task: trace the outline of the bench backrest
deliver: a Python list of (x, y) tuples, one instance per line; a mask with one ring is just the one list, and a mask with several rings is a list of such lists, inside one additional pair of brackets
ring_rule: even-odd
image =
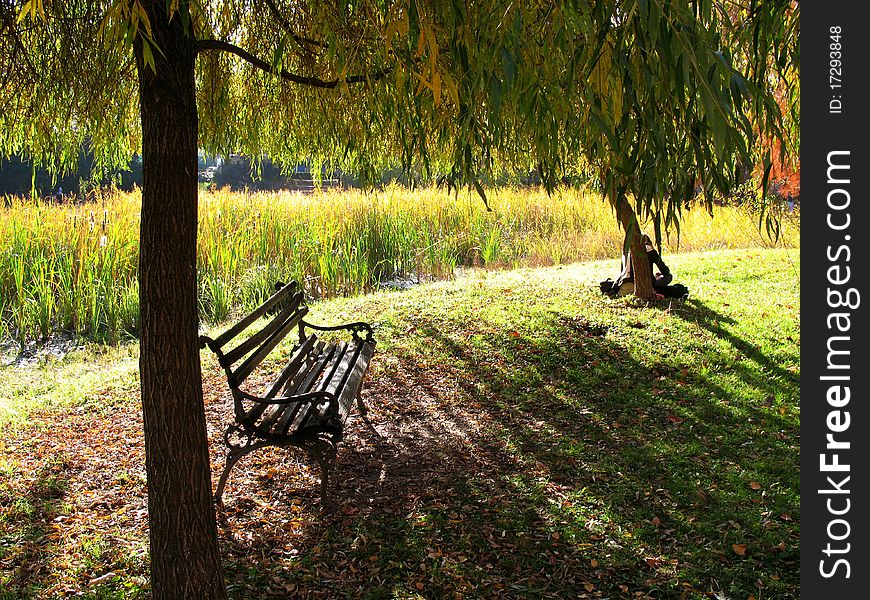
[[(201, 343), (208, 346), (217, 356), (220, 364), (225, 370), (230, 387), (238, 404), (240, 400), (238, 393), (240, 387), (248, 377), (291, 330), (298, 326), (308, 311), (308, 307), (304, 305), (304, 294), (297, 290), (298, 286), (296, 282), (292, 282), (279, 289), (258, 307), (216, 338), (212, 339), (206, 336), (200, 336)], [(273, 317), (264, 322), (260, 321), (262, 316), (273, 313)], [(250, 329), (254, 329), (248, 338), (240, 334)]]

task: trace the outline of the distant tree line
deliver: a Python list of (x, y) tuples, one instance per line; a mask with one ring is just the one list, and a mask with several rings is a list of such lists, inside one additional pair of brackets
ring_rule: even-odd
[[(0, 196), (30, 196), (33, 191), (39, 198), (57, 197), (60, 190), (64, 196), (84, 197), (95, 188), (112, 186), (123, 191), (131, 191), (136, 187), (142, 187), (143, 171), (141, 157), (137, 154), (131, 158), (128, 169), (106, 173), (98, 173), (92, 153), (82, 149), (79, 155), (76, 170), (54, 177), (46, 168), (36, 167), (32, 161), (16, 155), (0, 160)], [(235, 191), (248, 190), (263, 191), (305, 189), (312, 184), (313, 174), (309, 165), (301, 164), (287, 171), (266, 157), (257, 166), (249, 157), (236, 155), (219, 161), (200, 154), (199, 165), (201, 171), (210, 166), (218, 166), (211, 181), (215, 188), (229, 188)], [(403, 172), (400, 166), (382, 171), (374, 185), (398, 184), (408, 186), (417, 186), (441, 183), (442, 178), (435, 175), (425, 176), (421, 173)], [(536, 171), (528, 173), (492, 177), (482, 176), (481, 181), (488, 185), (538, 185), (542, 182)], [(327, 168), (320, 175), (325, 185), (339, 185), (346, 188), (361, 187), (365, 182), (356, 175)]]
[[(228, 188), (234, 191), (251, 190), (266, 191), (307, 189), (313, 185), (313, 168), (303, 163), (289, 169), (284, 169), (267, 157), (257, 165), (249, 157), (235, 155), (221, 161), (210, 181), (215, 188)], [(404, 171), (400, 165), (379, 171), (374, 181), (366, 181), (359, 175), (324, 166), (321, 171), (321, 179), (324, 186), (340, 185), (345, 188), (354, 188), (366, 185), (382, 186), (394, 183), (408, 187), (445, 184), (446, 174), (433, 173), (426, 176), (418, 170)], [(487, 187), (506, 186), (542, 186), (542, 178), (536, 170), (527, 172), (501, 173), (497, 175), (481, 173), (478, 180)], [(586, 174), (576, 173), (563, 178), (561, 184), (577, 186), (592, 183)], [(200, 156), (200, 170), (206, 166)]]
[(0, 158), (0, 196), (29, 196), (33, 192), (40, 197), (56, 197), (61, 190), (64, 196), (72, 195), (78, 197), (86, 196), (87, 192), (96, 188), (112, 186), (125, 191), (132, 191), (134, 187), (143, 187), (143, 172), (141, 156), (135, 155), (131, 158), (127, 169), (108, 172), (99, 172), (92, 153), (83, 149), (79, 154), (76, 170), (54, 177), (46, 168), (36, 167), (33, 162), (23, 157), (14, 155), (8, 158)]

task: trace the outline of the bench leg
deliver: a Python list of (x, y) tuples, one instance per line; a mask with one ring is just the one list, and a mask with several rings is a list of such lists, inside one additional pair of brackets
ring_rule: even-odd
[(356, 398), (359, 410), (362, 416), (366, 416), (368, 411), (364, 404), (362, 400), (361, 393), (361, 389), (356, 393)]
[(228, 454), (225, 467), (219, 479), (217, 487), (215, 492), (213, 498), (216, 503), (222, 503), (222, 495), (230, 470), (241, 457), (240, 455), (236, 456), (230, 453)]
[(318, 446), (309, 448), (309, 454), (315, 458), (321, 471), (321, 482), (320, 486), (321, 498), (321, 505), (323, 509), (329, 511), (334, 508), (334, 504), (329, 497), (328, 488), (329, 490), (329, 480), (331, 472), (336, 456), (336, 448), (332, 443), (324, 449)]
[(216, 503), (222, 502), (222, 495), (231, 469), (242, 457), (258, 449), (266, 446), (273, 445), (267, 442), (260, 442), (237, 449), (231, 449), (228, 453), (225, 467), (219, 479), (213, 498)]

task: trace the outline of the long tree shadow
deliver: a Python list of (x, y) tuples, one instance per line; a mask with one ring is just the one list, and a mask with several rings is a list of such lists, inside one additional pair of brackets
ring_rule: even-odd
[(679, 310), (672, 311), (672, 314), (682, 319), (699, 326), (719, 338), (728, 342), (737, 350), (743, 353), (762, 368), (775, 377), (780, 377), (787, 381), (795, 383), (799, 382), (799, 375), (795, 372), (790, 371), (769, 357), (755, 344), (739, 337), (727, 329), (723, 324), (735, 324), (734, 319), (716, 311), (698, 299), (691, 298), (683, 303)]
[[(573, 316), (554, 314), (543, 332), (506, 331), (460, 320), (414, 325), (424, 353), (396, 348), (367, 391), (375, 433), (353, 420), (336, 469), (334, 489), (342, 510), (324, 520), (304, 518), (299, 537), (288, 544), (286, 530), (263, 524), (261, 511), (237, 512), (225, 531), (230, 540), (230, 573), (236, 597), (267, 596), (266, 588), (304, 597), (510, 597), (521, 598), (638, 597), (699, 597), (719, 590), (744, 596), (763, 588), (768, 596), (789, 597), (796, 589), (797, 534), (791, 523), (799, 487), (794, 423), (762, 406), (728, 401), (728, 392), (709, 378), (681, 375), (678, 364), (640, 362), (606, 325), (586, 322)], [(767, 394), (774, 384), (757, 372), (742, 371), (745, 388)], [(271, 510), (293, 514), (300, 506), (284, 497)], [(758, 437), (760, 424), (782, 437)], [(714, 314), (702, 326), (715, 328)], [(764, 363), (765, 357), (756, 352), (751, 359)]]

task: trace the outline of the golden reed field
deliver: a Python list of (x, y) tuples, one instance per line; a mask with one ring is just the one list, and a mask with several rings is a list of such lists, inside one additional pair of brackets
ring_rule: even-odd
[[(499, 188), (487, 193), (491, 212), (474, 192), (449, 193), (443, 188), (407, 189), (391, 185), (378, 191), (332, 190), (303, 195), (295, 192), (245, 193), (218, 191), (200, 193), (199, 276), (201, 314), (208, 322), (221, 322), (232, 312), (255, 306), (269, 293), (276, 280), (301, 280), (312, 298), (364, 292), (390, 280), (423, 280), (452, 277), (456, 267), (505, 268), (548, 265), (619, 257), (623, 235), (608, 204), (595, 192), (567, 188), (549, 197), (543, 189)], [(107, 341), (136, 335), (139, 316), (137, 280), (140, 193), (106, 192), (95, 195), (95, 201), (79, 205), (51, 204), (7, 197), (0, 207), (0, 339), (42, 339), (59, 330)], [(800, 246), (799, 215), (795, 212), (783, 212), (781, 237), (775, 241), (759, 230), (757, 215), (742, 207), (717, 206), (712, 218), (701, 207), (685, 211), (679, 239), (673, 231), (663, 242), (665, 253), (744, 247)]]

